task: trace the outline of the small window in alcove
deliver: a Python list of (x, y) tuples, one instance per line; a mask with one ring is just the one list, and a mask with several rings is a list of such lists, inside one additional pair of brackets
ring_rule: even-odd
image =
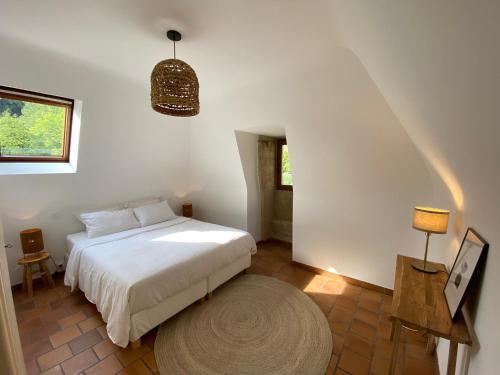
[(288, 148), (287, 144), (286, 139), (281, 139), (277, 141), (277, 152), (276, 183), (276, 188), (280, 190), (293, 190), (293, 181), (289, 158)]

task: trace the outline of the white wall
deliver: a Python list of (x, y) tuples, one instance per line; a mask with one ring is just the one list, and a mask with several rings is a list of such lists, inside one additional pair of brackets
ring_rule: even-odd
[[(498, 104), (500, 81), (500, 1), (453, 1), (397, 3), (382, 7), (372, 2), (363, 5), (353, 2), (338, 2), (335, 11), (341, 33), (346, 43), (359, 57), (405, 128), (413, 139), (431, 167), (435, 201), (452, 209), (453, 216), (445, 243), (441, 243), (434, 254), (451, 266), (467, 226), (473, 227), (491, 244), (474, 322), (476, 339), (471, 350), (469, 374), (492, 374), (498, 372), (498, 349), (500, 345), (500, 327), (498, 323), (499, 300), (498, 295), (500, 256), (498, 245), (500, 241), (500, 146), (500, 108)], [(447, 364), (447, 343), (443, 339), (438, 350), (442, 374)], [(460, 364), (465, 357), (459, 358), (459, 374), (468, 369)]]
[(144, 85), (135, 84), (121, 77), (51, 52), (13, 40), (1, 38), (0, 43), (2, 54), (0, 61), (0, 84), (79, 99), (83, 101), (83, 107), (78, 168), (77, 174), (0, 176), (0, 205), (5, 231), (5, 241), (15, 246), (7, 251), (12, 282), (17, 283), (22, 280), (22, 272), (15, 262), (21, 255), (19, 231), (29, 227), (38, 226), (42, 228), (46, 247), (56, 260), (62, 260), (66, 250), (65, 235), (80, 230), (81, 226), (71, 213), (82, 207), (103, 207), (141, 197), (162, 195), (172, 197), (174, 205), (178, 206), (180, 197), (186, 194), (188, 178), (188, 150), (189, 120), (159, 115), (150, 108), (148, 83), (149, 77), (144, 77)]
[(257, 242), (261, 240), (261, 212), (260, 193), (258, 169), (258, 135), (246, 132), (239, 131), (235, 131), (235, 135), (237, 143), (243, 171), (245, 179), (247, 191), (247, 230), (254, 238)]
[(294, 232), (293, 255), (295, 260), (325, 269), (332, 267), (342, 274), (387, 287), (392, 287), (396, 252), (421, 256), (424, 244), (424, 235), (411, 229), (412, 208), (416, 204), (423, 204), (432, 199), (432, 187), (429, 173), (415, 147), (358, 60), (348, 50), (338, 49), (334, 58), (313, 69), (243, 87), (238, 91), (216, 98), (204, 98), (204, 110), (193, 122), (191, 133), (192, 198), (203, 219), (245, 228), (247, 215), (245, 179), (242, 172), (233, 130), (272, 127), (284, 127), (286, 131), (294, 177)]

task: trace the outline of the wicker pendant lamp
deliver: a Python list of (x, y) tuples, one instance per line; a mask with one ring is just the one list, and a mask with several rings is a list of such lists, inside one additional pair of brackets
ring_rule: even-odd
[(199, 83), (195, 71), (185, 62), (176, 58), (175, 49), (175, 42), (181, 41), (181, 35), (178, 31), (172, 30), (167, 31), (167, 37), (174, 42), (174, 58), (161, 61), (154, 68), (151, 75), (151, 103), (154, 110), (160, 113), (173, 116), (187, 117), (199, 114)]

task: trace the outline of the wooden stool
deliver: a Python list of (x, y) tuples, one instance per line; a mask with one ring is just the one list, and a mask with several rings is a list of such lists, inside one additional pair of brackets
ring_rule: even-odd
[[(27, 290), (29, 297), (33, 296), (32, 280), (34, 276), (41, 276), (46, 280), (50, 287), (54, 287), (55, 285), (51, 275), (46, 264), (46, 261), (49, 257), (48, 251), (44, 251), (44, 245), (42, 232), (40, 228), (33, 228), (25, 230), (20, 233), (22, 248), (25, 256), (17, 261), (18, 264), (23, 266), (23, 290)], [(37, 264), (39, 272), (33, 274), (32, 264), (33, 265)]]
[[(49, 253), (45, 251), (40, 252), (20, 259), (16, 262), (24, 267), (23, 272), (23, 291), (27, 290), (29, 298), (33, 296), (33, 292), (32, 283), (33, 276), (42, 276), (46, 281), (50, 287), (54, 287), (55, 284), (50, 273), (46, 264), (46, 262), (49, 257)], [(34, 273), (32, 267), (34, 265), (38, 265), (38, 272)]]

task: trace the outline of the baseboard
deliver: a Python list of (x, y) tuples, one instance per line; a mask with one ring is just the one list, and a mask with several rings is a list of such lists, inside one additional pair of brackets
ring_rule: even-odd
[(359, 280), (349, 277), (337, 274), (332, 273), (322, 269), (308, 265), (292, 260), (292, 264), (296, 266), (326, 277), (336, 280), (345, 282), (371, 290), (384, 294), (391, 296), (393, 295), (393, 290), (384, 287)]

